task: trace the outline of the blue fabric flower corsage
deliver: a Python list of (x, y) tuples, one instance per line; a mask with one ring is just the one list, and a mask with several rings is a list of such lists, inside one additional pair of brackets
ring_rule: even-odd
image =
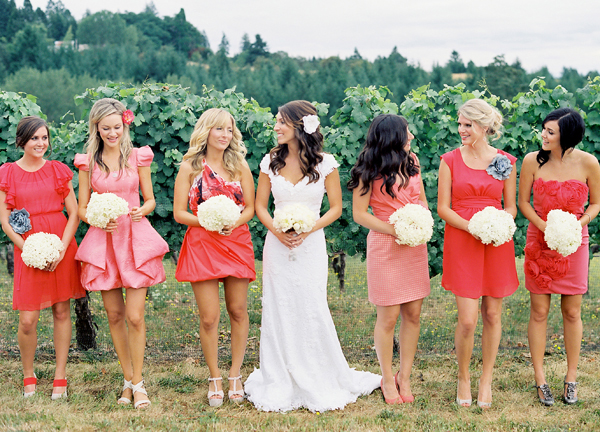
[(20, 210), (14, 210), (10, 213), (9, 218), (9, 223), (15, 233), (19, 234), (23, 234), (27, 232), (32, 229), (32, 227), (29, 219), (30, 215), (28, 211), (24, 208)]
[(509, 178), (512, 171), (513, 167), (509, 159), (506, 155), (498, 154), (493, 159), (490, 164), (486, 169), (486, 172), (495, 179), (503, 181)]

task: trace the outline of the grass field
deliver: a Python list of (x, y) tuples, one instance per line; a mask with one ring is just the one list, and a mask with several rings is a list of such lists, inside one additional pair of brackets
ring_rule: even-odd
[[(432, 280), (432, 293), (424, 302), (421, 337), (413, 375), (416, 403), (390, 408), (384, 404), (379, 390), (340, 411), (314, 414), (303, 410), (286, 414), (258, 413), (249, 403), (238, 407), (228, 403), (216, 410), (208, 407), (206, 397), (208, 372), (199, 349), (197, 307), (189, 284), (175, 282), (173, 263), (165, 260), (168, 276), (167, 283), (151, 288), (147, 304), (148, 343), (145, 376), (153, 406), (143, 414), (115, 405), (122, 379), (112, 348), (99, 294), (92, 294), (91, 307), (99, 327), (98, 350), (83, 352), (73, 349), (68, 370), (70, 381), (68, 402), (51, 403), (49, 399), (53, 370), (51, 313), (46, 310), (41, 315), (38, 330), (39, 347), (35, 370), (40, 380), (38, 395), (28, 400), (21, 399), (22, 375), (16, 340), (18, 314), (11, 309), (12, 278), (0, 269), (0, 378), (6, 385), (0, 397), (0, 430), (19, 431), (58, 430), (67, 431), (158, 430), (181, 431), (210, 430), (363, 430), (386, 431), (422, 430), (443, 431), (460, 430), (483, 431), (557, 431), (600, 430), (600, 319), (600, 259), (591, 261), (590, 294), (584, 297), (582, 310), (584, 326), (583, 351), (578, 381), (581, 402), (572, 407), (559, 402), (553, 408), (543, 408), (537, 401), (533, 387), (533, 374), (529, 359), (526, 330), (529, 312), (528, 292), (522, 287), (504, 303), (503, 334), (494, 383), (494, 407), (487, 413), (475, 408), (463, 410), (455, 406), (456, 364), (452, 351), (456, 311), (453, 296), (441, 289), (438, 277)], [(372, 337), (376, 310), (367, 300), (365, 266), (359, 259), (349, 259), (347, 267), (346, 292), (340, 293), (335, 275), (330, 274), (329, 303), (343, 349), (351, 365), (360, 369), (378, 372)], [(549, 322), (547, 351), (548, 379), (557, 398), (561, 393), (561, 385), (566, 365), (562, 336), (559, 298), (554, 298)], [(258, 363), (259, 333), (261, 307), (260, 262), (258, 278), (249, 289), (250, 339), (243, 373), (246, 377)], [(229, 327), (224, 311), (220, 328), (220, 359), (225, 369), (229, 360)], [(473, 361), (472, 394), (476, 395), (480, 357), (477, 348)]]

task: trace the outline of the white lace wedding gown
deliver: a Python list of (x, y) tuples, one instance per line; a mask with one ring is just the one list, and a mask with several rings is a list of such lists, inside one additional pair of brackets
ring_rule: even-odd
[[(349, 368), (340, 346), (335, 327), (328, 308), (327, 296), (328, 259), (323, 229), (309, 235), (301, 245), (294, 250), (295, 260), (289, 260), (289, 251), (271, 232), (267, 234), (263, 254), (263, 287), (260, 350), (260, 368), (253, 371), (244, 384), (248, 398), (258, 409), (266, 411), (287, 411), (303, 407), (313, 412), (340, 409), (349, 403), (355, 402), (358, 396), (368, 394), (380, 386), (380, 375), (359, 371)], [(276, 208), (281, 208), (294, 203), (302, 203), (319, 215), (324, 192), (324, 178), (338, 166), (332, 155), (323, 154), (324, 160), (317, 168), (321, 175), (316, 183), (309, 183), (306, 177), (294, 185), (281, 176), (273, 174), (269, 168), (270, 156), (266, 155), (260, 165), (261, 171), (269, 175)]]

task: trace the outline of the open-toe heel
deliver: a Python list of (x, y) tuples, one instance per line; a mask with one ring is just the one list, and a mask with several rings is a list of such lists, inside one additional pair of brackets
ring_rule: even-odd
[[(242, 379), (242, 375), (235, 377), (230, 377), (228, 378), (230, 385), (230, 389), (228, 392), (228, 396), (229, 400), (233, 402), (238, 404), (243, 402), (245, 394), (243, 386), (241, 381)], [(240, 383), (240, 389), (238, 389), (236, 384), (239, 379)], [(233, 389), (231, 389), (231, 383), (233, 380)]]
[[(223, 390), (217, 390), (216, 381), (221, 381), (222, 379), (220, 376), (215, 378), (208, 378), (209, 384), (209, 390), (207, 394), (208, 399), (210, 407), (220, 407), (223, 403), (224, 394)], [(210, 391), (210, 385), (211, 381), (214, 385), (215, 391)]]
[(456, 402), (459, 407), (467, 408), (471, 406), (472, 404), (472, 398), (466, 399), (460, 399), (458, 396), (458, 391), (459, 383), (457, 383), (457, 393)]
[[(133, 389), (132, 382), (125, 379), (124, 380), (124, 384), (122, 390), (122, 394), (128, 389), (134, 390)], [(127, 405), (131, 403), (130, 399), (121, 395), (121, 396), (117, 401), (117, 403), (123, 405)]]
[(23, 379), (23, 386), (25, 387), (29, 385), (35, 385), (36, 387), (32, 392), (25, 392), (24, 390), (23, 396), (24, 398), (28, 398), (34, 395), (36, 391), (37, 387), (37, 377), (36, 378), (35, 373), (33, 377), (28, 377)]
[[(134, 385), (132, 383), (132, 387), (133, 397), (135, 397), (135, 394), (139, 392), (147, 396), (148, 396), (146, 389), (144, 387), (144, 382), (143, 378), (140, 382)], [(134, 408), (137, 409), (144, 409), (150, 406), (152, 402), (148, 399), (143, 399), (145, 400), (140, 400), (134, 403)]]
[(55, 393), (53, 392), (51, 396), (51, 400), (58, 400), (63, 398), (67, 398), (67, 380), (65, 379), (55, 379), (53, 382), (53, 389), (57, 387), (65, 387), (65, 388), (64, 392), (60, 393)]

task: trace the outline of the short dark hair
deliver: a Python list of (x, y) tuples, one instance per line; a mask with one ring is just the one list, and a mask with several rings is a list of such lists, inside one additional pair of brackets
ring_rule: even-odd
[[(582, 141), (585, 133), (585, 123), (581, 115), (575, 110), (571, 108), (561, 108), (551, 112), (542, 122), (542, 126), (551, 121), (557, 121), (560, 135), (560, 144), (562, 151), (561, 156), (563, 156), (568, 149), (573, 148)], [(536, 159), (540, 167), (544, 165), (549, 159), (550, 151), (541, 149), (538, 153)]]
[(49, 146), (50, 153), (51, 153), (50, 136), (50, 131), (47, 122), (39, 117), (35, 116), (26, 116), (21, 119), (17, 125), (16, 138), (15, 144), (17, 148), (24, 148), (27, 143), (33, 136), (38, 129), (42, 127), (46, 128), (48, 136)]

